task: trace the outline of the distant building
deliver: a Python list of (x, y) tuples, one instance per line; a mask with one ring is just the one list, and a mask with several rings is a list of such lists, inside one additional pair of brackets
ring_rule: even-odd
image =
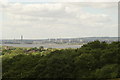
[(23, 35), (21, 35), (21, 42), (23, 39)]
[(21, 35), (21, 43), (23, 43), (23, 35)]

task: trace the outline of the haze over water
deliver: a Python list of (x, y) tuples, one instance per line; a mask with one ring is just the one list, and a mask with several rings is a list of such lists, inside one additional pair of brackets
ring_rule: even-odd
[[(79, 48), (83, 45), (75, 45), (61, 44), (4, 44), (1, 46), (7, 46), (20, 47), (31, 47), (29, 48), (34, 47), (38, 47), (43, 46), (45, 48)], [(1, 45), (1, 44), (0, 43), (0, 45)]]

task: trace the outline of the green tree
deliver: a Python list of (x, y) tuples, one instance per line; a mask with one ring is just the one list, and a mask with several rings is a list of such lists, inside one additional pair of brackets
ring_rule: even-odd
[(118, 74), (118, 65), (116, 64), (109, 64), (111, 65), (106, 65), (100, 69), (97, 69), (95, 73), (96, 78), (104, 78), (108, 79), (109, 77), (109, 79), (114, 78), (116, 78)]

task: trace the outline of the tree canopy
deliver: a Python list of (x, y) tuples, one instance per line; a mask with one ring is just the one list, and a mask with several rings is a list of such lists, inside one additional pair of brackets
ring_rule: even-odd
[(120, 76), (120, 61), (117, 59), (120, 59), (120, 52), (119, 45), (120, 47), (120, 42), (115, 42), (109, 43), (97, 41), (95, 41), (84, 45), (80, 48), (74, 49), (68, 48), (70, 49), (44, 49), (43, 47), (37, 48), (33, 48), (30, 50), (36, 50), (36, 52), (24, 52), (27, 50), (25, 49), (20, 48), (22, 49), (7, 50), (3, 50), (2, 54), (3, 64), (3, 75), (2, 73), (3, 78), (38, 78), (36, 79), (43, 78), (83, 78), (87, 79), (92, 78), (100, 79), (101, 78), (108, 79), (119, 78)]

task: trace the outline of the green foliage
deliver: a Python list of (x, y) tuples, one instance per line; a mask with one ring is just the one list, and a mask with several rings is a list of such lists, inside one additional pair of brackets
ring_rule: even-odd
[(118, 60), (120, 57), (120, 51), (119, 46), (120, 48), (120, 42), (113, 42), (109, 44), (105, 42), (95, 41), (84, 45), (80, 48), (74, 49), (68, 48), (70, 49), (44, 49), (43, 47), (37, 48), (32, 48), (28, 49), (20, 48), (9, 49), (9, 50), (4, 49), (2, 53), (3, 53), (2, 59), (3, 63), (3, 78), (12, 78), (10, 77), (17, 78), (59, 78), (88, 78), (86, 79), (93, 78), (108, 78), (113, 79), (111, 78), (116, 78), (120, 77), (120, 61)]
[[(76, 67), (75, 71), (76, 75), (75, 73), (76, 77), (83, 78), (87, 78), (85, 77), (90, 78), (91, 77), (91, 73), (96, 67), (95, 68), (96, 60), (92, 54), (81, 54), (81, 55), (77, 57), (75, 61)], [(82, 74), (81, 75), (81, 73), (82, 73)]]
[(109, 64), (111, 65), (106, 65), (101, 68), (102, 69), (97, 69), (95, 73), (96, 78), (116, 78), (118, 74), (118, 65), (116, 64)]
[(11, 53), (16, 54), (24, 53), (23, 49), (19, 48), (16, 49), (11, 51)]

